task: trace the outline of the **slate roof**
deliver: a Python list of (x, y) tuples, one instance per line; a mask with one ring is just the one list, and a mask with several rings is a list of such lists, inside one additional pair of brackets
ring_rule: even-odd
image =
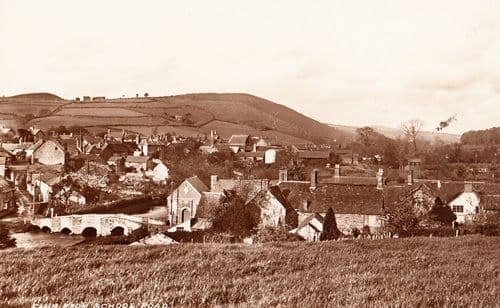
[(123, 159), (123, 157), (119, 155), (114, 155), (108, 159), (108, 162), (115, 162), (119, 160)]
[(199, 193), (201, 193), (209, 191), (208, 187), (196, 176), (192, 176), (194, 177), (187, 178), (186, 181), (190, 183)]
[(336, 214), (367, 214), (379, 215), (383, 214), (384, 196), (382, 190), (377, 190), (375, 186), (334, 184), (322, 183), (318, 184), (317, 189), (311, 190), (309, 182), (281, 182), (279, 186), (287, 198), (293, 208), (306, 212), (316, 212), (325, 213), (331, 206)]
[(245, 158), (251, 157), (260, 158), (264, 158), (265, 156), (265, 152), (261, 151), (257, 151), (255, 152), (243, 152), (237, 153), (237, 156), (242, 157), (247, 157)]
[(330, 157), (331, 151), (327, 150), (320, 150), (310, 151), (306, 150), (302, 151), (302, 150), (297, 152), (298, 157), (304, 159), (329, 159)]
[(136, 156), (130, 155), (128, 156), (127, 156), (125, 161), (129, 163), (147, 163), (149, 161), (150, 157), (148, 156)]
[(40, 180), (47, 184), (47, 185), (52, 186), (62, 181), (60, 174), (50, 173), (42, 173), (40, 177)]
[(40, 140), (39, 140), (35, 143), (29, 146), (26, 150), (29, 150), (34, 151), (40, 147), (44, 142), (41, 138)]
[(238, 146), (245, 146), (249, 137), (249, 135), (232, 135), (229, 140), (228, 143), (228, 144)]
[[(324, 222), (324, 217), (317, 213), (314, 213), (310, 215), (305, 219), (298, 225), (297, 230), (298, 230), (306, 226), (314, 219), (315, 219), (319, 220), (322, 225)], [(318, 232), (322, 231), (320, 230), (319, 230), (311, 224), (311, 227), (317, 231)]]

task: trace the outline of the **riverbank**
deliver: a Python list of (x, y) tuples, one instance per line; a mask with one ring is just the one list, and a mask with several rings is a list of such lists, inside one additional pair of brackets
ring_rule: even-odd
[(308, 243), (302, 242), (255, 245), (227, 244), (186, 244), (161, 247), (95, 246), (75, 246), (63, 248), (48, 248), (28, 250), (16, 249), (0, 253), (0, 274), (3, 299), (6, 304), (31, 305), (34, 301), (43, 299), (44, 303), (66, 302), (107, 303), (167, 303), (174, 306), (241, 304), (255, 306), (275, 306), (279, 304), (290, 306), (388, 306), (496, 306), (499, 295), (498, 287), (500, 244), (500, 237), (464, 236), (456, 238), (415, 238)]

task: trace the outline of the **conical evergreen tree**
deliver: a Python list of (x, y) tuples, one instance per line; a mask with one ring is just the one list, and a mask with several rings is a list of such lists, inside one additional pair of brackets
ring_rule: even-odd
[(328, 210), (324, 219), (323, 228), (323, 230), (320, 236), (320, 240), (330, 240), (339, 238), (341, 234), (340, 230), (338, 229), (333, 208), (330, 207)]

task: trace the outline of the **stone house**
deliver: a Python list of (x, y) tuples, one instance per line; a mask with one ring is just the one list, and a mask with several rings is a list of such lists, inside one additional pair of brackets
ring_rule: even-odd
[(66, 160), (66, 153), (64, 147), (58, 142), (54, 140), (46, 140), (39, 146), (34, 150), (32, 156), (33, 162), (37, 162), (41, 164), (48, 165), (64, 165)]
[(310, 181), (288, 181), (285, 170), (280, 170), (280, 180), (278, 185), (283, 192), (292, 207), (297, 211), (300, 225), (309, 217), (313, 214), (317, 213), (323, 216), (330, 207), (334, 210), (335, 216), (339, 230), (346, 234), (350, 234), (354, 228), (361, 230), (364, 226), (368, 226), (372, 232), (376, 232), (381, 231), (385, 220), (384, 203), (384, 189), (383, 170), (379, 170), (376, 176), (367, 181), (354, 177), (353, 178), (340, 176), (329, 181), (320, 181), (318, 169), (312, 171)]

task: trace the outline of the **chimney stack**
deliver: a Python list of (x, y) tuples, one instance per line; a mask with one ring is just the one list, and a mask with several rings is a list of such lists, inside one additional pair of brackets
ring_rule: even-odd
[(319, 173), (318, 169), (314, 169), (313, 171), (312, 169), (311, 175), (310, 188), (312, 189), (316, 189), (318, 182), (318, 173)]
[(383, 188), (384, 181), (383, 177), (384, 171), (382, 168), (379, 168), (377, 174), (377, 188), (378, 190), (382, 190)]
[(216, 186), (218, 181), (218, 176), (216, 175), (211, 175), (210, 190), (212, 192), (214, 192), (216, 190)]
[(440, 180), (438, 180), (437, 183), (437, 188), (440, 189), (441, 189), (442, 184)]
[(464, 185), (464, 192), (469, 193), (473, 191), (473, 189), (472, 182), (465, 182)]
[(287, 169), (280, 169), (279, 172), (279, 181), (282, 182), (287, 182), (288, 178), (287, 180)]

